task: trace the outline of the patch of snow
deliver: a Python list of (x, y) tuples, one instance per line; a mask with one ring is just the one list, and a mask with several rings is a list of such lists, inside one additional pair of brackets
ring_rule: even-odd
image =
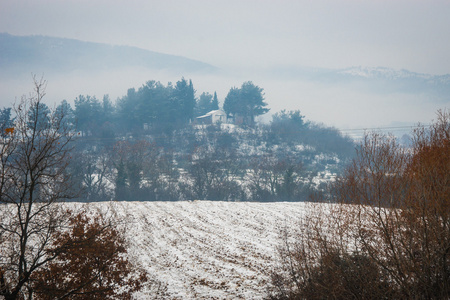
[[(146, 269), (152, 278), (167, 286), (167, 294), (163, 299), (263, 299), (266, 295), (266, 286), (269, 280), (269, 270), (277, 264), (277, 248), (280, 244), (280, 233), (285, 227), (295, 228), (295, 222), (303, 218), (312, 206), (305, 202), (289, 203), (280, 202), (274, 203), (200, 201), (181, 201), (177, 202), (130, 202), (70, 203), (65, 204), (76, 210), (84, 206), (90, 211), (97, 211), (113, 217), (126, 232), (129, 258), (136, 266)], [(135, 295), (137, 299), (146, 299), (153, 297), (149, 288)]]

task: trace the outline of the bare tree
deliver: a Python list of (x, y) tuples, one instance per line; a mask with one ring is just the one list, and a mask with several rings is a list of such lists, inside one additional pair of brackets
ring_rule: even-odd
[(113, 168), (107, 151), (103, 147), (99, 146), (97, 147), (90, 147), (83, 150), (78, 149), (74, 151), (71, 161), (71, 166), (68, 171), (72, 174), (74, 184), (78, 184), (79, 188), (77, 188), (81, 191), (80, 196), (86, 201), (103, 201), (112, 199), (113, 190), (107, 187), (113, 178)]
[(437, 299), (448, 298), (450, 294), (450, 138), (450, 114), (439, 111), (437, 120), (429, 128), (421, 127), (414, 132), (412, 149), (403, 149), (390, 137), (374, 135), (365, 140), (357, 159), (347, 172), (337, 189), (336, 199), (340, 202), (358, 204), (349, 206), (349, 212), (355, 217), (357, 238), (360, 251), (364, 253), (382, 269), (388, 273), (391, 280), (404, 298), (422, 297), (429, 299)]
[(230, 201), (242, 198), (240, 187), (235, 180), (237, 176), (238, 166), (236, 163), (237, 159), (235, 153), (221, 149), (216, 146), (207, 146), (203, 147), (198, 147), (191, 157), (188, 172), (192, 181), (192, 194), (195, 199), (224, 200)]
[(23, 96), (18, 105), (14, 106), (15, 118), (14, 127), (6, 134), (1, 136), (0, 149), (1, 153), (0, 180), (0, 295), (7, 299), (16, 299), (25, 297), (32, 274), (56, 256), (47, 254), (47, 249), (52, 243), (56, 232), (64, 226), (69, 214), (57, 203), (74, 195), (71, 188), (69, 175), (65, 172), (70, 158), (71, 142), (73, 138), (70, 130), (63, 121), (64, 114), (46, 111), (42, 112), (42, 99), (45, 95), (46, 82), (42, 79), (38, 80), (34, 77), (34, 92), (29, 97)]

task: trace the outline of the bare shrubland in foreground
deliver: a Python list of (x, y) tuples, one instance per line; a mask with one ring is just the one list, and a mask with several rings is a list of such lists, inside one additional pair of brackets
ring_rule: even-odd
[[(1, 133), (0, 144), (1, 157), (0, 174), (0, 295), (6, 299), (64, 299), (73, 298), (75, 294), (78, 299), (107, 299), (119, 296), (123, 298), (130, 297), (131, 292), (139, 289), (140, 283), (146, 279), (145, 274), (138, 278), (129, 277), (130, 266), (124, 255), (126, 250), (119, 232), (113, 229), (109, 223), (99, 217), (88, 218), (85, 213), (73, 214), (62, 207), (61, 202), (76, 195), (70, 176), (66, 171), (71, 157), (71, 143), (74, 136), (69, 125), (65, 120), (64, 111), (58, 110), (52, 111), (41, 101), (45, 93), (46, 81), (34, 79), (35, 93), (23, 98), (15, 108), (15, 118), (13, 126)], [(121, 286), (128, 286), (129, 290), (117, 290)]]
[(287, 228), (280, 248), (281, 268), (273, 272), (269, 299), (387, 299), (394, 298), (417, 299), (446, 299), (450, 297), (450, 116), (447, 111), (438, 111), (437, 119), (429, 128), (423, 127), (415, 130), (412, 149), (405, 149), (399, 146), (393, 137), (374, 133), (366, 136), (357, 152), (357, 156), (341, 178), (331, 188), (331, 201), (339, 203), (326, 210), (318, 203), (315, 211), (299, 224), (302, 233), (297, 236), (290, 236)]

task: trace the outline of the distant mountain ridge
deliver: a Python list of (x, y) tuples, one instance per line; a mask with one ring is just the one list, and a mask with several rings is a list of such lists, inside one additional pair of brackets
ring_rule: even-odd
[(77, 70), (106, 70), (127, 67), (139, 67), (160, 70), (170, 70), (192, 72), (215, 72), (217, 68), (206, 63), (179, 56), (165, 54), (128, 46), (119, 46), (69, 39), (36, 35), (32, 36), (16, 36), (5, 33), (0, 33), (0, 72), (27, 72), (67, 72)]
[(339, 70), (338, 73), (355, 77), (371, 78), (384, 79), (394, 80), (419, 79), (431, 83), (446, 84), (450, 84), (450, 74), (440, 75), (433, 75), (409, 71), (404, 69), (400, 70), (395, 70), (390, 68), (382, 67), (353, 67), (345, 69)]
[(385, 86), (390, 90), (397, 90), (407, 92), (430, 92), (444, 95), (448, 100), (450, 93), (450, 74), (440, 75), (435, 75), (413, 72), (405, 69), (399, 70), (383, 67), (352, 67), (336, 71), (336, 75), (341, 75), (350, 80), (369, 81), (374, 82), (378, 88), (381, 84)]
[(393, 93), (398, 92), (415, 94), (420, 93), (433, 94), (448, 101), (450, 98), (450, 74), (440, 75), (433, 75), (414, 72), (404, 69), (400, 70), (384, 67), (352, 67), (340, 69), (312, 68), (298, 67), (277, 67), (266, 71), (282, 79), (294, 78), (309, 81), (335, 85), (357, 84), (359, 88), (368, 89), (376, 93)]

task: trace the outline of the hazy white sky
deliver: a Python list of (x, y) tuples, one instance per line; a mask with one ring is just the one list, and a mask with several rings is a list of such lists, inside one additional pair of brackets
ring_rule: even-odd
[(0, 0), (0, 31), (18, 35), (38, 34), (123, 45), (137, 46), (145, 49), (197, 59), (221, 67), (241, 66), (245, 67), (268, 66), (279, 64), (333, 68), (356, 66), (381, 66), (435, 74), (450, 74), (450, 0), (300, 0), (296, 1), (252, 0), (228, 0), (224, 1), (206, 0), (123, 0)]

